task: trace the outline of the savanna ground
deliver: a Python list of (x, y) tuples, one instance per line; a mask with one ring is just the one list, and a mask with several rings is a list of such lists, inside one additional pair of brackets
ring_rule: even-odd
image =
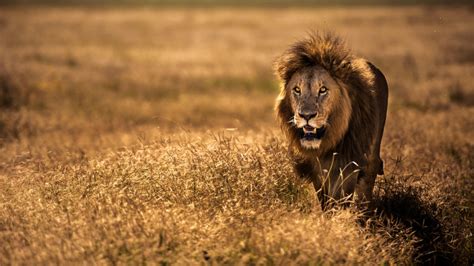
[[(0, 7), (0, 264), (110, 263), (249, 264), (378, 264), (448, 263), (469, 265), (473, 263), (474, 75), (474, 11), (472, 7), (331, 7), (313, 8), (217, 7), (213, 8), (155, 7), (23, 7)], [(272, 108), (279, 87), (272, 73), (272, 62), (290, 43), (304, 36), (310, 29), (329, 29), (343, 36), (355, 53), (369, 59), (386, 73), (390, 89), (390, 104), (382, 151), (386, 175), (378, 177), (375, 192), (376, 213), (363, 215), (352, 208), (322, 213), (311, 185), (295, 179), (286, 152), (286, 143), (277, 125)]]

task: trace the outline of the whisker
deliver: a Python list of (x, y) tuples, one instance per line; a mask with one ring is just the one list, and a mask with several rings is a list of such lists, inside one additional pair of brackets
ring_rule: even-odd
[(294, 116), (292, 117), (291, 118), (287, 123), (295, 125), (296, 124), (295, 121)]

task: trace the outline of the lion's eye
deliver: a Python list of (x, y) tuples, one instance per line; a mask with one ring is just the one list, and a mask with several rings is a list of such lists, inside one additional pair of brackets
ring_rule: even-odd
[(301, 93), (301, 89), (299, 87), (295, 87), (294, 86), (293, 91), (295, 94), (300, 94)]
[(328, 90), (325, 86), (322, 86), (319, 91), (319, 94), (326, 94)]

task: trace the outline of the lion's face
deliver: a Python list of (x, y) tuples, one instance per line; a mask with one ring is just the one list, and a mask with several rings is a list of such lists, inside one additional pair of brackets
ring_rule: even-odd
[(343, 137), (348, 127), (350, 117), (351, 107), (350, 101), (346, 90), (340, 86), (338, 82), (324, 69), (320, 67), (307, 67), (296, 72), (287, 83), (285, 88), (287, 97), (289, 97), (289, 101), (293, 115), (289, 122), (295, 127), (296, 133), (302, 148), (307, 149), (318, 149), (323, 145), (329, 148), (336, 144), (336, 141)]

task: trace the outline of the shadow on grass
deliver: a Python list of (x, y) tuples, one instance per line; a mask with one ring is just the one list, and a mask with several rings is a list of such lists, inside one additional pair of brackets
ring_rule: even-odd
[(379, 195), (375, 197), (373, 203), (376, 210), (374, 214), (377, 220), (382, 221), (383, 226), (397, 235), (400, 229), (412, 231), (417, 240), (415, 246), (415, 251), (412, 259), (414, 263), (425, 265), (452, 265), (455, 258), (453, 249), (446, 240), (442, 224), (435, 215), (439, 212), (438, 204), (427, 202), (421, 198), (421, 189), (417, 188), (401, 183), (391, 183), (387, 181), (382, 181), (377, 192)]

